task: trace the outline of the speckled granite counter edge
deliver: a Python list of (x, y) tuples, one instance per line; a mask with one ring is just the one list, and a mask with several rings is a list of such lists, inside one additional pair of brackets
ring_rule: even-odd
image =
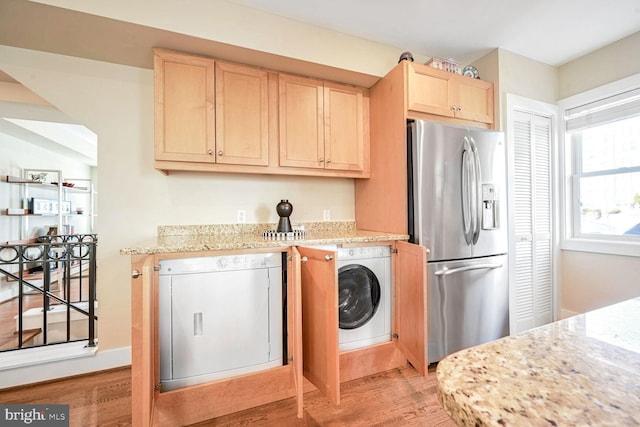
[(305, 239), (287, 240), (265, 240), (262, 235), (263, 231), (274, 229), (276, 224), (224, 224), (185, 226), (161, 226), (157, 228), (159, 232), (156, 240), (147, 242), (135, 247), (121, 248), (120, 255), (141, 255), (148, 254), (228, 250), (275, 248), (284, 248), (292, 246), (326, 245), (356, 243), (382, 242), (408, 239), (409, 235), (371, 231), (357, 230), (354, 221), (336, 222), (296, 223), (291, 225), (295, 229), (305, 228), (306, 235)]
[[(277, 224), (273, 223), (258, 223), (256, 224), (221, 224), (199, 225), (166, 225), (158, 226), (158, 236), (165, 236), (169, 235), (174, 236), (205, 235), (238, 234), (253, 234), (258, 235), (267, 230), (276, 230)], [(311, 232), (320, 232), (351, 233), (356, 230), (356, 223), (353, 221), (326, 221), (324, 222), (308, 222), (292, 223), (292, 229), (301, 229)]]

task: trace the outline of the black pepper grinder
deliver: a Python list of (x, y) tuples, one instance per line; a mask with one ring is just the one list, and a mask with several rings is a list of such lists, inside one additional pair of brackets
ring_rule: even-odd
[(276, 210), (280, 218), (278, 224), (276, 232), (293, 232), (289, 217), (291, 215), (293, 208), (291, 203), (286, 199), (282, 199), (276, 206)]

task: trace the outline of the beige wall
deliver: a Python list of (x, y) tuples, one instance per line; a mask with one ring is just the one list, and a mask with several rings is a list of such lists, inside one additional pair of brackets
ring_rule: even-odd
[[(560, 292), (562, 309), (571, 312), (583, 312), (634, 297), (640, 296), (640, 281), (636, 280), (640, 271), (640, 259), (636, 257), (609, 255), (564, 250), (560, 252), (561, 287)], [(559, 67), (558, 72), (559, 80), (558, 99), (565, 98), (621, 79), (640, 72), (640, 32)]]
[[(96, 227), (100, 237), (98, 285), (100, 298), (99, 340), (101, 351), (130, 345), (129, 257), (119, 255), (119, 248), (134, 246), (155, 237), (157, 225), (234, 223), (237, 209), (247, 210), (247, 222), (277, 222), (275, 206), (280, 199), (287, 198), (294, 204), (292, 221), (319, 221), (324, 209), (330, 209), (333, 220), (354, 220), (353, 180), (294, 177), (186, 173), (164, 176), (153, 169), (153, 71), (70, 57), (0, 46), (0, 68), (58, 108), (98, 134), (99, 214)], [(176, 2), (154, 1), (154, 15), (146, 5), (126, 1), (98, 2), (49, 1), (44, 3), (170, 30), (312, 62), (374, 75), (383, 75), (396, 64), (400, 51), (394, 48), (317, 28), (222, 2), (195, 2), (193, 7), (170, 11)]]
[(580, 313), (605, 306), (631, 298), (640, 296), (640, 268), (640, 260), (636, 257), (630, 257), (609, 255), (570, 251), (561, 251), (561, 262), (562, 266), (561, 279), (562, 285), (560, 294), (563, 310), (575, 313)]
[[(385, 45), (340, 33), (220, 0), (192, 0), (186, 6), (174, 0), (163, 0), (143, 1), (117, 0), (97, 2), (88, 2), (84, 0), (36, 0), (36, 2), (119, 20), (172, 31), (232, 45), (310, 62), (377, 76), (384, 76), (397, 62), (403, 49)], [(413, 51), (417, 60), (427, 60), (425, 56)]]
[(248, 222), (278, 222), (274, 207), (281, 198), (288, 198), (294, 205), (292, 221), (318, 221), (322, 219), (322, 209), (330, 209), (332, 218), (338, 220), (354, 220), (353, 180), (220, 174), (204, 174), (188, 173), (165, 176), (153, 169), (153, 71), (39, 52), (0, 46), (0, 67), (64, 112), (98, 134), (98, 177), (99, 181), (97, 231), (99, 235), (99, 260), (98, 293), (100, 297), (99, 337), (101, 350), (130, 345), (129, 257), (119, 255), (119, 248), (137, 246), (141, 242), (155, 237), (157, 225), (235, 223), (237, 209), (246, 209)]
[(636, 74), (640, 73), (640, 31), (628, 37), (559, 67), (559, 88), (558, 99), (562, 99)]

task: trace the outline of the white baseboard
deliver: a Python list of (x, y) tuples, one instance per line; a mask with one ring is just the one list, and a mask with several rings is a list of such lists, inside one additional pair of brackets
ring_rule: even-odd
[(101, 351), (96, 348), (86, 348), (86, 341), (5, 352), (0, 354), (0, 389), (10, 387), (34, 383), (120, 367), (131, 365), (131, 347), (124, 347)]

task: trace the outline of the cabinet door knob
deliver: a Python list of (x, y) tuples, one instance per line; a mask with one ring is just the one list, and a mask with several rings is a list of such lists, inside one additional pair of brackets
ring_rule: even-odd
[(221, 152), (220, 150), (218, 153), (219, 156), (222, 156), (223, 154), (222, 150)]
[(209, 156), (210, 155), (214, 154), (213, 153), (213, 152), (210, 148), (208, 151)]
[(319, 160), (319, 162), (324, 162), (324, 157), (321, 157)]
[(326, 161), (327, 165), (329, 163), (331, 163), (331, 161), (332, 160), (328, 159)]
[(325, 255), (325, 257), (324, 257), (326, 261), (330, 261), (334, 258), (333, 257), (332, 255)]
[(462, 111), (462, 107), (460, 106), (457, 107), (458, 111)]
[(307, 263), (308, 262), (308, 258), (307, 256), (303, 256), (301, 259), (302, 264), (303, 263)]
[(450, 107), (450, 110), (455, 112), (456, 111), (456, 107), (457, 106), (453, 105)]
[(134, 279), (136, 279), (143, 275), (142, 274), (139, 270), (133, 270), (131, 273), (131, 277)]

